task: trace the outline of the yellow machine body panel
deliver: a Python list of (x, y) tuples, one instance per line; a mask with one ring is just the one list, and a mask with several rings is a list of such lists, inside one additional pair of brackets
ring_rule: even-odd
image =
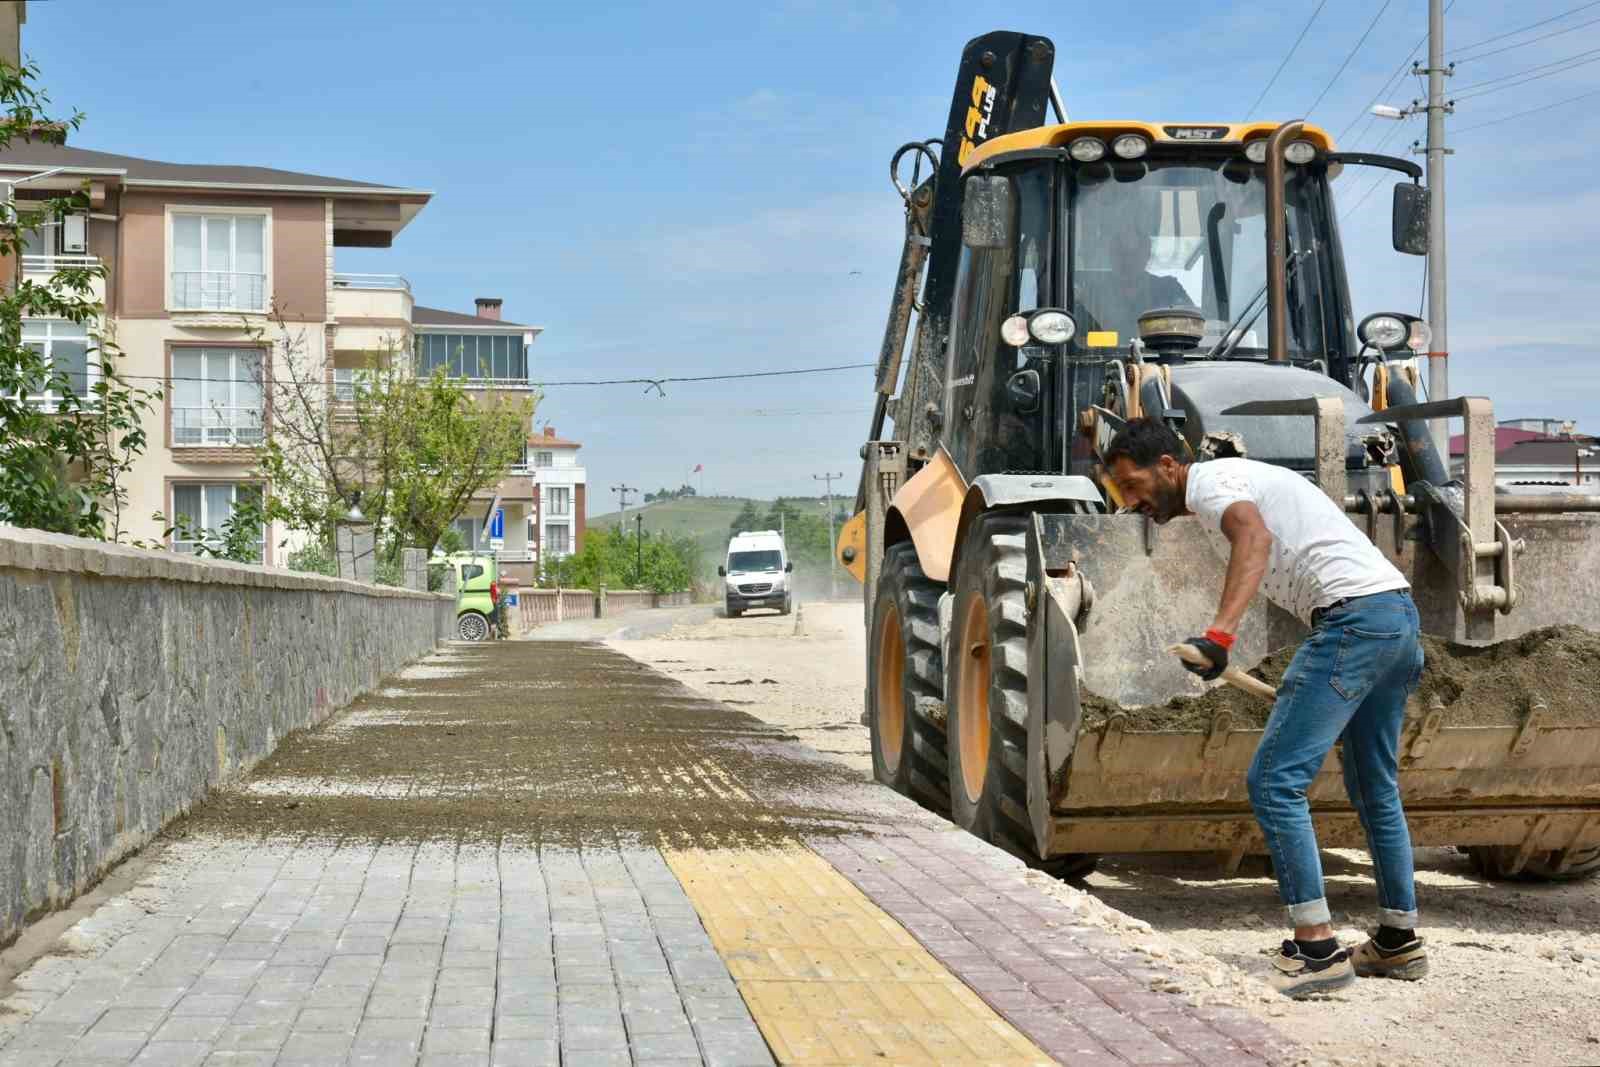
[[(1038, 127), (1000, 136), (976, 146), (962, 161), (965, 172), (995, 157), (1013, 152), (1065, 147), (1078, 137), (1093, 136), (1108, 140), (1125, 133), (1139, 133), (1155, 144), (1239, 144), (1268, 137), (1277, 127), (1277, 123), (1159, 123), (1117, 120), (1113, 121), (1084, 121)], [(1334, 151), (1334, 138), (1321, 128), (1307, 124), (1300, 136), (1323, 151)], [(1205, 131), (1205, 136), (1198, 136), (1195, 131)]]

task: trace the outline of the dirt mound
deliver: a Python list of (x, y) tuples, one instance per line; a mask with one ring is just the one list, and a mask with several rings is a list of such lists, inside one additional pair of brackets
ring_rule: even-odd
[[(1445, 726), (1494, 726), (1518, 724), (1534, 701), (1544, 703), (1549, 724), (1592, 724), (1600, 722), (1600, 702), (1595, 701), (1595, 681), (1600, 678), (1600, 634), (1568, 625), (1535, 630), (1518, 638), (1484, 647), (1464, 646), (1424, 636), (1425, 664), (1423, 679), (1413, 702), (1416, 711), (1425, 711), (1437, 701), (1445, 706)], [(1228, 710), (1236, 729), (1263, 727), (1272, 707), (1267, 701), (1222, 684), (1199, 698), (1178, 697), (1165, 704), (1126, 709), (1087, 693), (1083, 703), (1084, 729), (1099, 728), (1113, 713), (1126, 713), (1128, 730), (1206, 731), (1218, 711)], [(1291, 647), (1276, 650), (1249, 673), (1275, 686), (1280, 683), (1296, 650)]]

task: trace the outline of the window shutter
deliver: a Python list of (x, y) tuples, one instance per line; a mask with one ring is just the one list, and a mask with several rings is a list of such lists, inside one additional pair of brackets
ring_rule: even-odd
[(80, 214), (67, 214), (62, 220), (61, 250), (63, 254), (84, 254), (87, 250), (87, 216)]

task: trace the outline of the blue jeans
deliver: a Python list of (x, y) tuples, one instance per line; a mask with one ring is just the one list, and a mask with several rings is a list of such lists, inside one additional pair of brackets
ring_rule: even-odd
[(1252, 806), (1274, 863), (1281, 897), (1294, 927), (1330, 922), (1319, 855), (1306, 793), (1336, 741), (1343, 738), (1343, 774), (1348, 795), (1366, 833), (1377, 882), (1380, 923), (1409, 930), (1417, 925), (1412, 848), (1397, 784), (1397, 752), (1407, 698), (1420, 683), (1423, 661), (1417, 610), (1406, 592), (1387, 592), (1353, 599), (1325, 613), (1293, 657), (1248, 773), (1247, 782)]

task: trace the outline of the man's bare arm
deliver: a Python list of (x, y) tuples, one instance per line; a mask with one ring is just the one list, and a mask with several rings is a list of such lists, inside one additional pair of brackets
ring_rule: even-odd
[(1254, 502), (1236, 501), (1225, 510), (1221, 520), (1221, 529), (1230, 543), (1231, 551), (1224, 585), (1213, 627), (1228, 633), (1236, 633), (1251, 599), (1258, 590), (1269, 561), (1272, 538)]

